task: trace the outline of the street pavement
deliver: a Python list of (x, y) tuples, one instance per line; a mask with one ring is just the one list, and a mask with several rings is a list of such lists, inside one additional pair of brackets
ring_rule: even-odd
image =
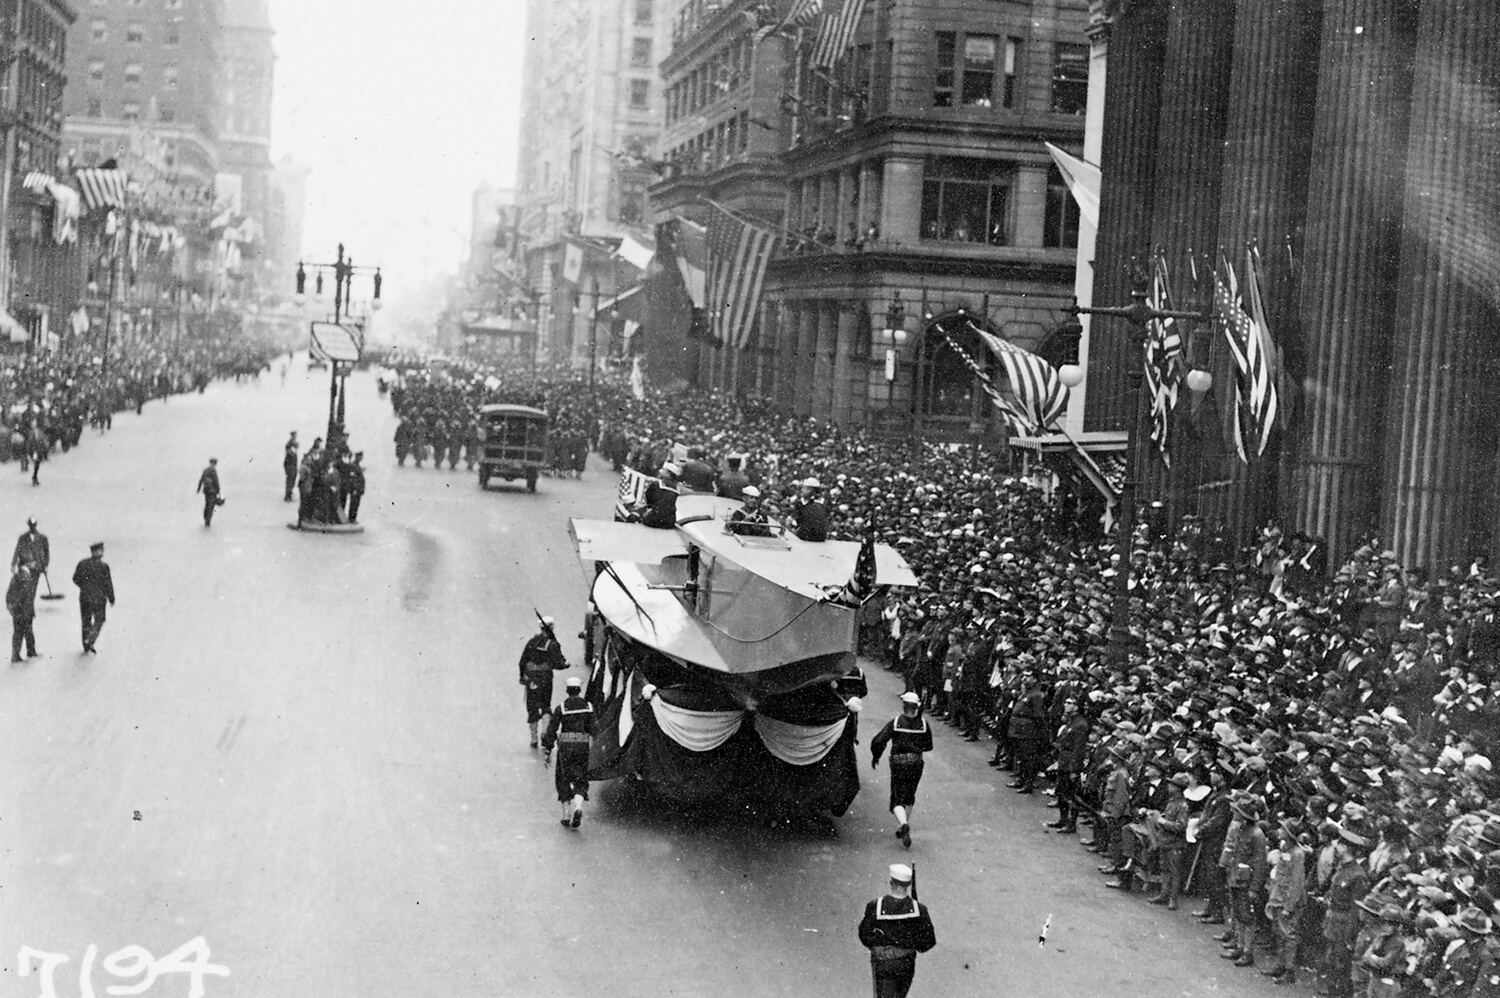
[[(286, 529), (295, 507), (282, 501), (281, 445), (294, 427), (306, 447), (326, 424), (328, 376), (298, 357), (287, 380), (222, 385), (117, 417), (113, 430), (44, 465), (37, 488), (13, 465), (0, 465), (0, 529), (19, 534), (32, 514), (52, 541), (51, 583), (66, 599), (38, 604), (39, 658), (0, 671), (0, 997), (47, 998), (45, 963), (59, 998), (129, 993), (224, 998), (471, 996), (784, 996), (868, 994), (868, 958), (853, 934), (865, 902), (883, 890), (888, 862), (914, 860), (940, 945), (920, 960), (913, 995), (1137, 996), (1268, 995), (1274, 991), (1255, 971), (1231, 969), (1197, 922), (1107, 891), (1074, 837), (1044, 834), (1045, 797), (1018, 798), (985, 763), (988, 747), (960, 742), (942, 723), (919, 795), (912, 849), (901, 849), (885, 809), (887, 769), (869, 770), (868, 736), (895, 712), (898, 682), (876, 664), (861, 723), (864, 790), (830, 839), (733, 813), (679, 814), (628, 784), (596, 785), (580, 831), (559, 828), (551, 773), (528, 746), (516, 660), (539, 611), (555, 615), (569, 661), (580, 661), (585, 578), (567, 537), (568, 516), (608, 516), (615, 481), (597, 458), (584, 478), (480, 492), (473, 473), (394, 466), (394, 419), (368, 373), (349, 379), (349, 425), (369, 467), (362, 536), (312, 535)], [(118, 594), (94, 657), (81, 654), (73, 567), (94, 540), (104, 540)], [(227, 504), (205, 530), (194, 485), (209, 456), (217, 456)]]

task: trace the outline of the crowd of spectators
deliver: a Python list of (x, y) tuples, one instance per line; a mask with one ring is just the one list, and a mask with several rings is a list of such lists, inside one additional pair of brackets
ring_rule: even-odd
[[(743, 454), (745, 471), (773, 505), (807, 477), (821, 482), (835, 538), (857, 539), (869, 528), (909, 560), (923, 585), (867, 612), (869, 646), (970, 739), (994, 738), (996, 769), (1011, 769), (1016, 792), (1055, 794), (1051, 834), (1089, 826), (1113, 888), (1155, 887), (1153, 901), (1175, 910), (1179, 893), (1208, 898), (1196, 917), (1224, 929), (1225, 957), (1288, 984), (1312, 966), (1329, 995), (1460, 995), (1500, 993), (1500, 949), (1494, 930), (1500, 886), (1500, 775), (1494, 772), (1500, 644), (1500, 584), (1483, 559), (1430, 571), (1409, 571), (1372, 539), (1331, 572), (1320, 540), (1268, 526), (1242, 549), (1188, 517), (1166, 524), (1159, 507), (1147, 506), (1128, 554), (1100, 533), (1082, 538), (1044, 490), (1010, 473), (986, 452), (874, 441), (808, 418), (789, 418), (762, 405), (687, 392), (636, 399), (614, 379), (588, 394), (576, 378), (514, 382), (514, 390), (561, 412), (573, 407), (597, 418), (599, 450), (609, 461), (651, 473), (686, 447), (704, 450), (712, 462)], [(1128, 617), (1113, 629), (1122, 559), (1129, 559)]]

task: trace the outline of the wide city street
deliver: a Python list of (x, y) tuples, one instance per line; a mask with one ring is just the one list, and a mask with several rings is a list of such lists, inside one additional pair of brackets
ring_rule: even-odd
[[(580, 830), (559, 829), (550, 772), (527, 743), (516, 659), (540, 612), (555, 614), (570, 662), (579, 662), (586, 580), (568, 539), (567, 517), (609, 515), (615, 479), (596, 456), (582, 481), (543, 478), (534, 496), (517, 487), (480, 492), (471, 473), (395, 467), (389, 443), (395, 424), (369, 373), (349, 380), (349, 426), (370, 470), (362, 536), (313, 535), (286, 529), (295, 507), (282, 501), (281, 445), (294, 427), (306, 446), (326, 425), (327, 375), (297, 357), (284, 387), (275, 374), (149, 405), (44, 466), (38, 488), (12, 464), (0, 467), (0, 528), (19, 534), (32, 514), (52, 541), (51, 587), (65, 598), (38, 602), (39, 657), (0, 672), (0, 955), (3, 996), (189, 995), (192, 976), (161, 959), (196, 939), (203, 993), (218, 998), (474, 996), (866, 995), (869, 959), (853, 933), (865, 902), (884, 889), (887, 863), (912, 860), (940, 942), (919, 964), (913, 995), (1172, 996), (1272, 994), (1266, 979), (1218, 960), (1209, 931), (1190, 918), (1108, 892), (1073, 837), (1044, 833), (1046, 797), (1017, 798), (985, 763), (988, 746), (963, 743), (941, 723), (915, 812), (913, 848), (902, 851), (885, 808), (887, 769), (868, 769), (868, 736), (895, 712), (897, 685), (877, 664), (862, 720), (864, 789), (832, 839), (769, 826), (742, 814), (675, 814), (628, 785), (597, 785)], [(82, 654), (72, 567), (102, 540), (118, 594), (94, 656)], [(192, 488), (208, 457), (217, 456), (228, 503), (207, 530)]]

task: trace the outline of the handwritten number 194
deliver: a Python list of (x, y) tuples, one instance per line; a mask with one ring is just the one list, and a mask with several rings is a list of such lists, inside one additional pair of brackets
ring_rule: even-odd
[[(210, 963), (210, 949), (200, 935), (159, 960), (142, 946), (127, 946), (105, 957), (102, 963), (103, 970), (114, 978), (125, 980), (140, 978), (136, 983), (108, 985), (104, 990), (108, 995), (127, 996), (143, 994), (164, 974), (180, 973), (189, 975), (188, 998), (203, 998), (205, 992), (203, 978), (207, 975), (227, 977), (231, 974), (227, 967)], [(18, 954), (19, 977), (26, 978), (35, 970), (39, 977), (40, 989), (38, 998), (58, 998), (55, 981), (57, 969), (70, 960), (65, 954), (45, 952), (23, 945)], [(98, 947), (90, 943), (79, 965), (79, 998), (97, 998), (92, 981), (93, 966), (98, 956)]]

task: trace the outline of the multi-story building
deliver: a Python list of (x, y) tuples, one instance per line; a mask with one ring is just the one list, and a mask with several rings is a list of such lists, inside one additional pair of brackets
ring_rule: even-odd
[(222, 0), (162, 0), (151, 3), (93, 3), (72, 27), (67, 48), (68, 87), (64, 104), (64, 137), (82, 166), (127, 157), (141, 132), (161, 143), (163, 164), (189, 184), (211, 187), (218, 167), (217, 131), (221, 116), (218, 99), (220, 15)]
[(264, 272), (270, 261), (263, 238), (267, 225), (273, 167), (270, 154), (272, 103), (275, 59), (272, 28), (266, 0), (230, 0), (225, 4), (221, 31), (220, 110), (218, 133), (219, 173), (238, 177), (242, 214), (253, 223), (249, 228), (241, 224), (237, 231), (246, 238), (240, 246), (242, 264), (240, 270), (243, 291), (251, 294), (268, 279), (274, 284), (277, 278)]
[(266, 257), (273, 274), (283, 276), (280, 282), (273, 280), (270, 287), (285, 287), (284, 275), (294, 273), (296, 265), (303, 255), (303, 231), (307, 200), (308, 167), (297, 162), (288, 155), (284, 155), (274, 164), (268, 187), (268, 197), (266, 243)]
[(768, 397), (787, 409), (881, 432), (964, 439), (990, 434), (996, 424), (991, 407), (948, 339), (990, 364), (971, 323), (1027, 347), (1047, 350), (1050, 335), (1069, 320), (1078, 215), (1043, 141), (1077, 152), (1082, 141), (1089, 57), (1085, 0), (1046, 0), (1000, 5), (953, 0), (866, 4), (851, 43), (828, 68), (809, 64), (818, 23), (803, 32), (768, 33), (756, 44), (758, 6), (753, 0), (680, 0), (672, 12), (675, 44), (663, 66), (669, 106), (663, 149), (678, 171), (652, 189), (653, 207), (703, 222), (720, 205), (781, 234), (782, 246), (767, 275), (757, 336), (746, 351), (695, 343), (698, 384)]
[(639, 273), (610, 255), (624, 235), (647, 227), (645, 191), (656, 175), (653, 161), (664, 105), (656, 70), (666, 31), (657, 0), (529, 0), (516, 194), (529, 281), (541, 300), (541, 341), (554, 358), (586, 363), (591, 344), (599, 358), (608, 347), (609, 330), (587, 331), (595, 285), (606, 299)]

